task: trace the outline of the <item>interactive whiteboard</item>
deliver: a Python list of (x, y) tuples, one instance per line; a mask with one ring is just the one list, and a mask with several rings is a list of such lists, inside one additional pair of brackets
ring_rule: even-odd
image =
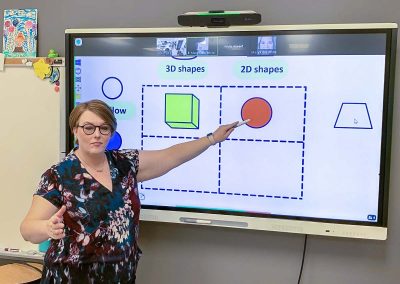
[[(279, 227), (280, 219), (360, 226), (362, 232), (354, 237), (368, 237), (368, 229), (380, 231), (373, 238), (386, 238), (387, 185), (390, 142), (387, 138), (390, 131), (392, 90), (391, 81), (395, 36), (390, 27), (396, 26), (388, 25), (331, 26), (235, 27), (223, 29), (168, 29), (78, 30), (67, 31), (70, 70), (68, 98), (71, 106), (92, 99), (102, 99), (111, 106), (118, 120), (118, 128), (108, 148), (159, 149), (204, 136), (220, 125), (250, 118), (251, 122), (236, 129), (226, 141), (209, 149), (200, 156), (159, 178), (140, 184), (140, 193), (145, 219), (218, 225), (233, 221), (241, 227), (262, 229), (264, 220), (272, 223), (278, 230), (316, 233), (314, 229)], [(343, 232), (322, 225), (320, 234), (347, 235), (347, 226)]]

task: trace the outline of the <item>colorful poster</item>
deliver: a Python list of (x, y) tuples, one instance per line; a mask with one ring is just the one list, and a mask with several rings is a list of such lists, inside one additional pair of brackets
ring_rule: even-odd
[(4, 11), (3, 48), (3, 52), (6, 57), (36, 57), (37, 51), (37, 9), (10, 9)]

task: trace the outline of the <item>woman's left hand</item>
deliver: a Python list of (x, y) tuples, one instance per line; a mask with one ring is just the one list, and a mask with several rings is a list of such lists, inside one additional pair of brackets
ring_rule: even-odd
[(230, 124), (222, 125), (216, 129), (213, 133), (213, 137), (216, 143), (218, 143), (222, 142), (228, 138), (230, 134), (235, 130), (234, 126), (237, 125), (238, 121), (237, 121)]

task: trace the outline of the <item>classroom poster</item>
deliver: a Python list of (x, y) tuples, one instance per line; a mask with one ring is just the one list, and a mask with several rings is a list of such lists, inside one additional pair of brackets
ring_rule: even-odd
[(6, 57), (36, 57), (37, 51), (37, 9), (9, 9), (4, 11), (3, 43), (3, 52)]

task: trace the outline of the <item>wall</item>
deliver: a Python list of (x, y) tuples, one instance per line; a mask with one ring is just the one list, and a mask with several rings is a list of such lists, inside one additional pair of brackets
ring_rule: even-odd
[[(141, 227), (140, 243), (144, 253), (139, 268), (138, 277), (139, 283), (164, 283), (168, 284), (191, 283), (232, 283), (297, 283), (298, 274), (300, 267), (304, 236), (300, 235), (266, 232), (261, 232), (171, 224), (144, 223)], [(155, 0), (139, 1), (121, 0), (117, 1), (97, 0), (79, 1), (75, 0), (29, 1), (29, 5), (24, 5), (23, 1), (1, 0), (0, 9), (37, 7), (39, 11), (39, 55), (44, 56), (50, 48), (54, 48), (64, 55), (64, 28), (119, 27), (144, 27), (177, 26), (176, 16), (187, 11), (198, 11), (222, 9), (231, 10), (255, 10), (263, 15), (262, 24), (353, 23), (360, 22), (400, 22), (400, 2), (396, 0), (322, 0), (318, 1), (306, 0), (273, 0), (267, 1), (257, 0), (181, 1), (173, 0), (164, 2)], [(389, 206), (389, 236), (386, 242), (321, 237), (311, 236), (308, 243), (302, 283), (312, 284), (355, 283), (371, 284), (380, 283), (390, 284), (398, 283), (400, 276), (400, 228), (397, 224), (397, 220), (400, 216), (400, 207), (395, 205), (400, 201), (400, 194), (397, 190), (400, 186), (400, 125), (399, 102), (396, 98), (394, 108), (391, 190), (391, 198)], [(400, 91), (398, 87), (400, 73), (398, 69), (396, 81), (396, 97)]]

